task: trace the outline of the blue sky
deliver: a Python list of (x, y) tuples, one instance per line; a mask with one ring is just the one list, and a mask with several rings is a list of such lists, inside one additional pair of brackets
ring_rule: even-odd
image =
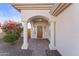
[(12, 4), (6, 3), (0, 3), (0, 22), (2, 22), (6, 20), (19, 20), (20, 21), (21, 20), (21, 16), (20, 12), (18, 12), (15, 8), (10, 5)]

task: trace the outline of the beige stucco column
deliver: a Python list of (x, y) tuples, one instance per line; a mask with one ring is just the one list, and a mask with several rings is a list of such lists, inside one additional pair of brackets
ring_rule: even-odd
[(49, 41), (50, 39), (49, 49), (52, 50), (56, 50), (55, 43), (55, 31), (54, 33), (55, 29), (55, 23), (56, 22), (52, 21), (50, 23), (50, 36)]
[(23, 40), (22, 49), (28, 49), (28, 44), (27, 33), (27, 22), (26, 21), (22, 21), (23, 31)]

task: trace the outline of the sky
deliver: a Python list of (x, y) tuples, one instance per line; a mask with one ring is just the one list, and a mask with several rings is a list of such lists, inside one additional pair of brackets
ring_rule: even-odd
[(20, 21), (21, 20), (21, 16), (20, 12), (19, 12), (12, 6), (10, 5), (12, 4), (6, 3), (0, 3), (0, 22), (3, 22), (7, 20), (11, 20)]

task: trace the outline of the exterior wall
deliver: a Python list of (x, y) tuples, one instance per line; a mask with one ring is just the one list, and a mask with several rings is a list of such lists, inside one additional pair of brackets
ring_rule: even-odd
[(67, 55), (67, 56), (71, 55), (69, 56), (74, 55), (79, 55), (79, 4), (73, 4), (70, 6), (63, 12), (58, 16), (56, 18), (57, 21), (56, 26), (56, 47), (58, 50), (62, 55)]

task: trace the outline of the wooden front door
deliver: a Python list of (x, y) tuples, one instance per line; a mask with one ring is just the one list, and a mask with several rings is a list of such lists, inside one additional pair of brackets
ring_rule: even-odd
[(42, 26), (37, 26), (37, 38), (42, 38), (43, 37), (43, 33)]

